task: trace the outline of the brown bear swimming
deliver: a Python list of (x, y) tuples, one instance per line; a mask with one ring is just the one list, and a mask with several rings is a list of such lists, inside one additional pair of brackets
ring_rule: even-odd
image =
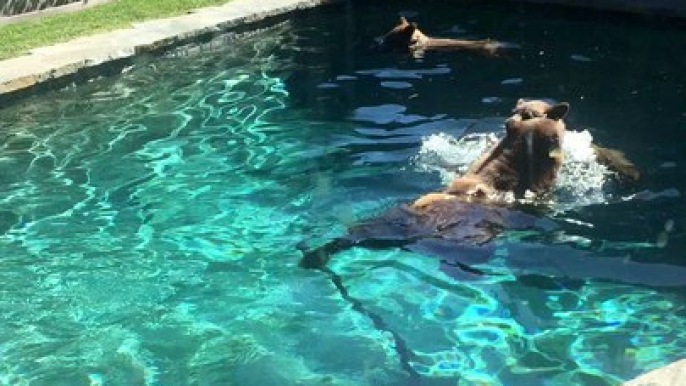
[[(622, 151), (606, 148), (593, 144), (592, 146), (597, 162), (605, 166), (610, 170), (616, 173), (619, 179), (623, 181), (636, 182), (640, 177), (640, 173), (637, 167), (630, 161), (626, 157)], [(522, 119), (527, 119), (546, 116), (556, 107), (542, 100), (529, 100), (519, 99), (513, 111), (513, 113), (522, 117)]]
[(409, 23), (404, 17), (400, 17), (398, 24), (381, 39), (381, 46), (387, 49), (399, 51), (408, 51), (412, 53), (421, 55), (422, 52), (433, 50), (442, 51), (465, 50), (474, 51), (490, 55), (498, 55), (504, 49), (505, 45), (496, 41), (488, 40), (467, 40), (429, 37), (419, 30), (416, 23)]
[(522, 195), (527, 191), (542, 195), (551, 190), (562, 162), (560, 150), (565, 132), (564, 117), (570, 107), (566, 104), (559, 104), (550, 109), (546, 117), (524, 119), (517, 111), (506, 123), (506, 136), (471, 166), (465, 175), (457, 179), (444, 191), (427, 194), (409, 205), (394, 208), (377, 217), (351, 227), (347, 235), (305, 253), (300, 265), (307, 268), (322, 268), (336, 252), (356, 246), (371, 248), (399, 247), (442, 257), (442, 267), (453, 271), (456, 266), (463, 272), (476, 273), (470, 265), (490, 259), (493, 247), (491, 241), (505, 229), (550, 228), (554, 226), (551, 222), (517, 210), (499, 205), (495, 195), (504, 194)]
[(563, 119), (569, 111), (569, 105), (565, 103), (545, 107), (546, 113), (533, 117), (518, 104), (511, 117), (505, 122), (506, 136), (472, 164), (463, 176), (453, 181), (443, 192), (427, 194), (414, 202), (411, 206), (418, 208), (425, 206), (434, 200), (478, 197), (493, 200), (499, 195), (510, 194), (520, 198), (529, 192), (537, 196), (545, 195), (553, 189), (558, 174), (563, 162), (562, 145), (566, 131)]

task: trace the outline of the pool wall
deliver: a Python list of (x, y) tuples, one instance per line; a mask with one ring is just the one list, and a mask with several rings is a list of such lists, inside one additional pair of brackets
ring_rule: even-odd
[(561, 5), (575, 7), (589, 8), (601, 10), (617, 11), (635, 13), (646, 15), (650, 15), (685, 18), (686, 16), (686, 2), (682, 0), (516, 0), (520, 2)]

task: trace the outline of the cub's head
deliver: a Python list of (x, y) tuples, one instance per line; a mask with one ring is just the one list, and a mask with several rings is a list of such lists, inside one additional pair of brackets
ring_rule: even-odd
[(519, 115), (523, 120), (540, 117), (541, 118), (548, 118), (556, 120), (561, 120), (566, 116), (569, 110), (569, 103), (560, 103), (554, 105), (542, 100), (531, 100), (519, 99), (516, 104), (515, 108), (512, 111), (514, 115)]
[(515, 190), (515, 194), (521, 194), (527, 190), (540, 194), (551, 190), (563, 161), (562, 145), (566, 131), (566, 126), (563, 120), (569, 110), (569, 104), (563, 103), (551, 105), (543, 101), (526, 101), (520, 100), (513, 111), (514, 113), (506, 122), (506, 135), (501, 144), (503, 153), (518, 177)]
[(383, 48), (391, 50), (407, 50), (415, 44), (419, 38), (421, 34), (417, 27), (417, 23), (409, 23), (404, 17), (400, 17), (397, 25), (382, 38), (380, 43)]

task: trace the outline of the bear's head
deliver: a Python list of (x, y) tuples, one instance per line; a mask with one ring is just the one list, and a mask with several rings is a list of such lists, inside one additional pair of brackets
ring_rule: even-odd
[(520, 198), (527, 190), (539, 195), (551, 191), (563, 161), (562, 144), (566, 130), (563, 119), (569, 111), (569, 105), (565, 103), (550, 105), (542, 101), (524, 101), (520, 100), (515, 108), (514, 113), (505, 123), (506, 135), (496, 146), (473, 165), (467, 173), (468, 176), (476, 176), (487, 186), (502, 192), (512, 192)]
[(381, 39), (381, 46), (386, 49), (400, 51), (409, 49), (417, 43), (417, 42), (423, 34), (419, 30), (416, 23), (409, 23), (404, 17), (400, 17), (397, 25)]
[(512, 111), (514, 115), (519, 115), (523, 120), (539, 117), (554, 119), (563, 119), (569, 111), (569, 105), (566, 103), (560, 103), (554, 105), (542, 100), (532, 100), (518, 99), (515, 107)]

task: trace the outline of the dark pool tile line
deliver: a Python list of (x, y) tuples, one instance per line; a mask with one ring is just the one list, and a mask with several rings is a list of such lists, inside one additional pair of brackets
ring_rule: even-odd
[(18, 98), (46, 90), (64, 87), (74, 83), (78, 83), (101, 76), (117, 73), (132, 63), (136, 57), (148, 54), (155, 54), (173, 47), (216, 36), (233, 28), (249, 25), (293, 12), (321, 5), (339, 3), (344, 0), (237, 0), (222, 6), (201, 9), (187, 15), (135, 24), (133, 28), (85, 37), (48, 47), (34, 49), (27, 55), (11, 59), (0, 61), (0, 107)]
[(596, 0), (516, 0), (522, 2), (567, 6), (577, 8), (588, 8), (600, 11), (610, 11), (623, 12), (631, 14), (648, 15), (667, 17), (686, 18), (686, 3), (682, 0), (604, 0), (600, 1)]

